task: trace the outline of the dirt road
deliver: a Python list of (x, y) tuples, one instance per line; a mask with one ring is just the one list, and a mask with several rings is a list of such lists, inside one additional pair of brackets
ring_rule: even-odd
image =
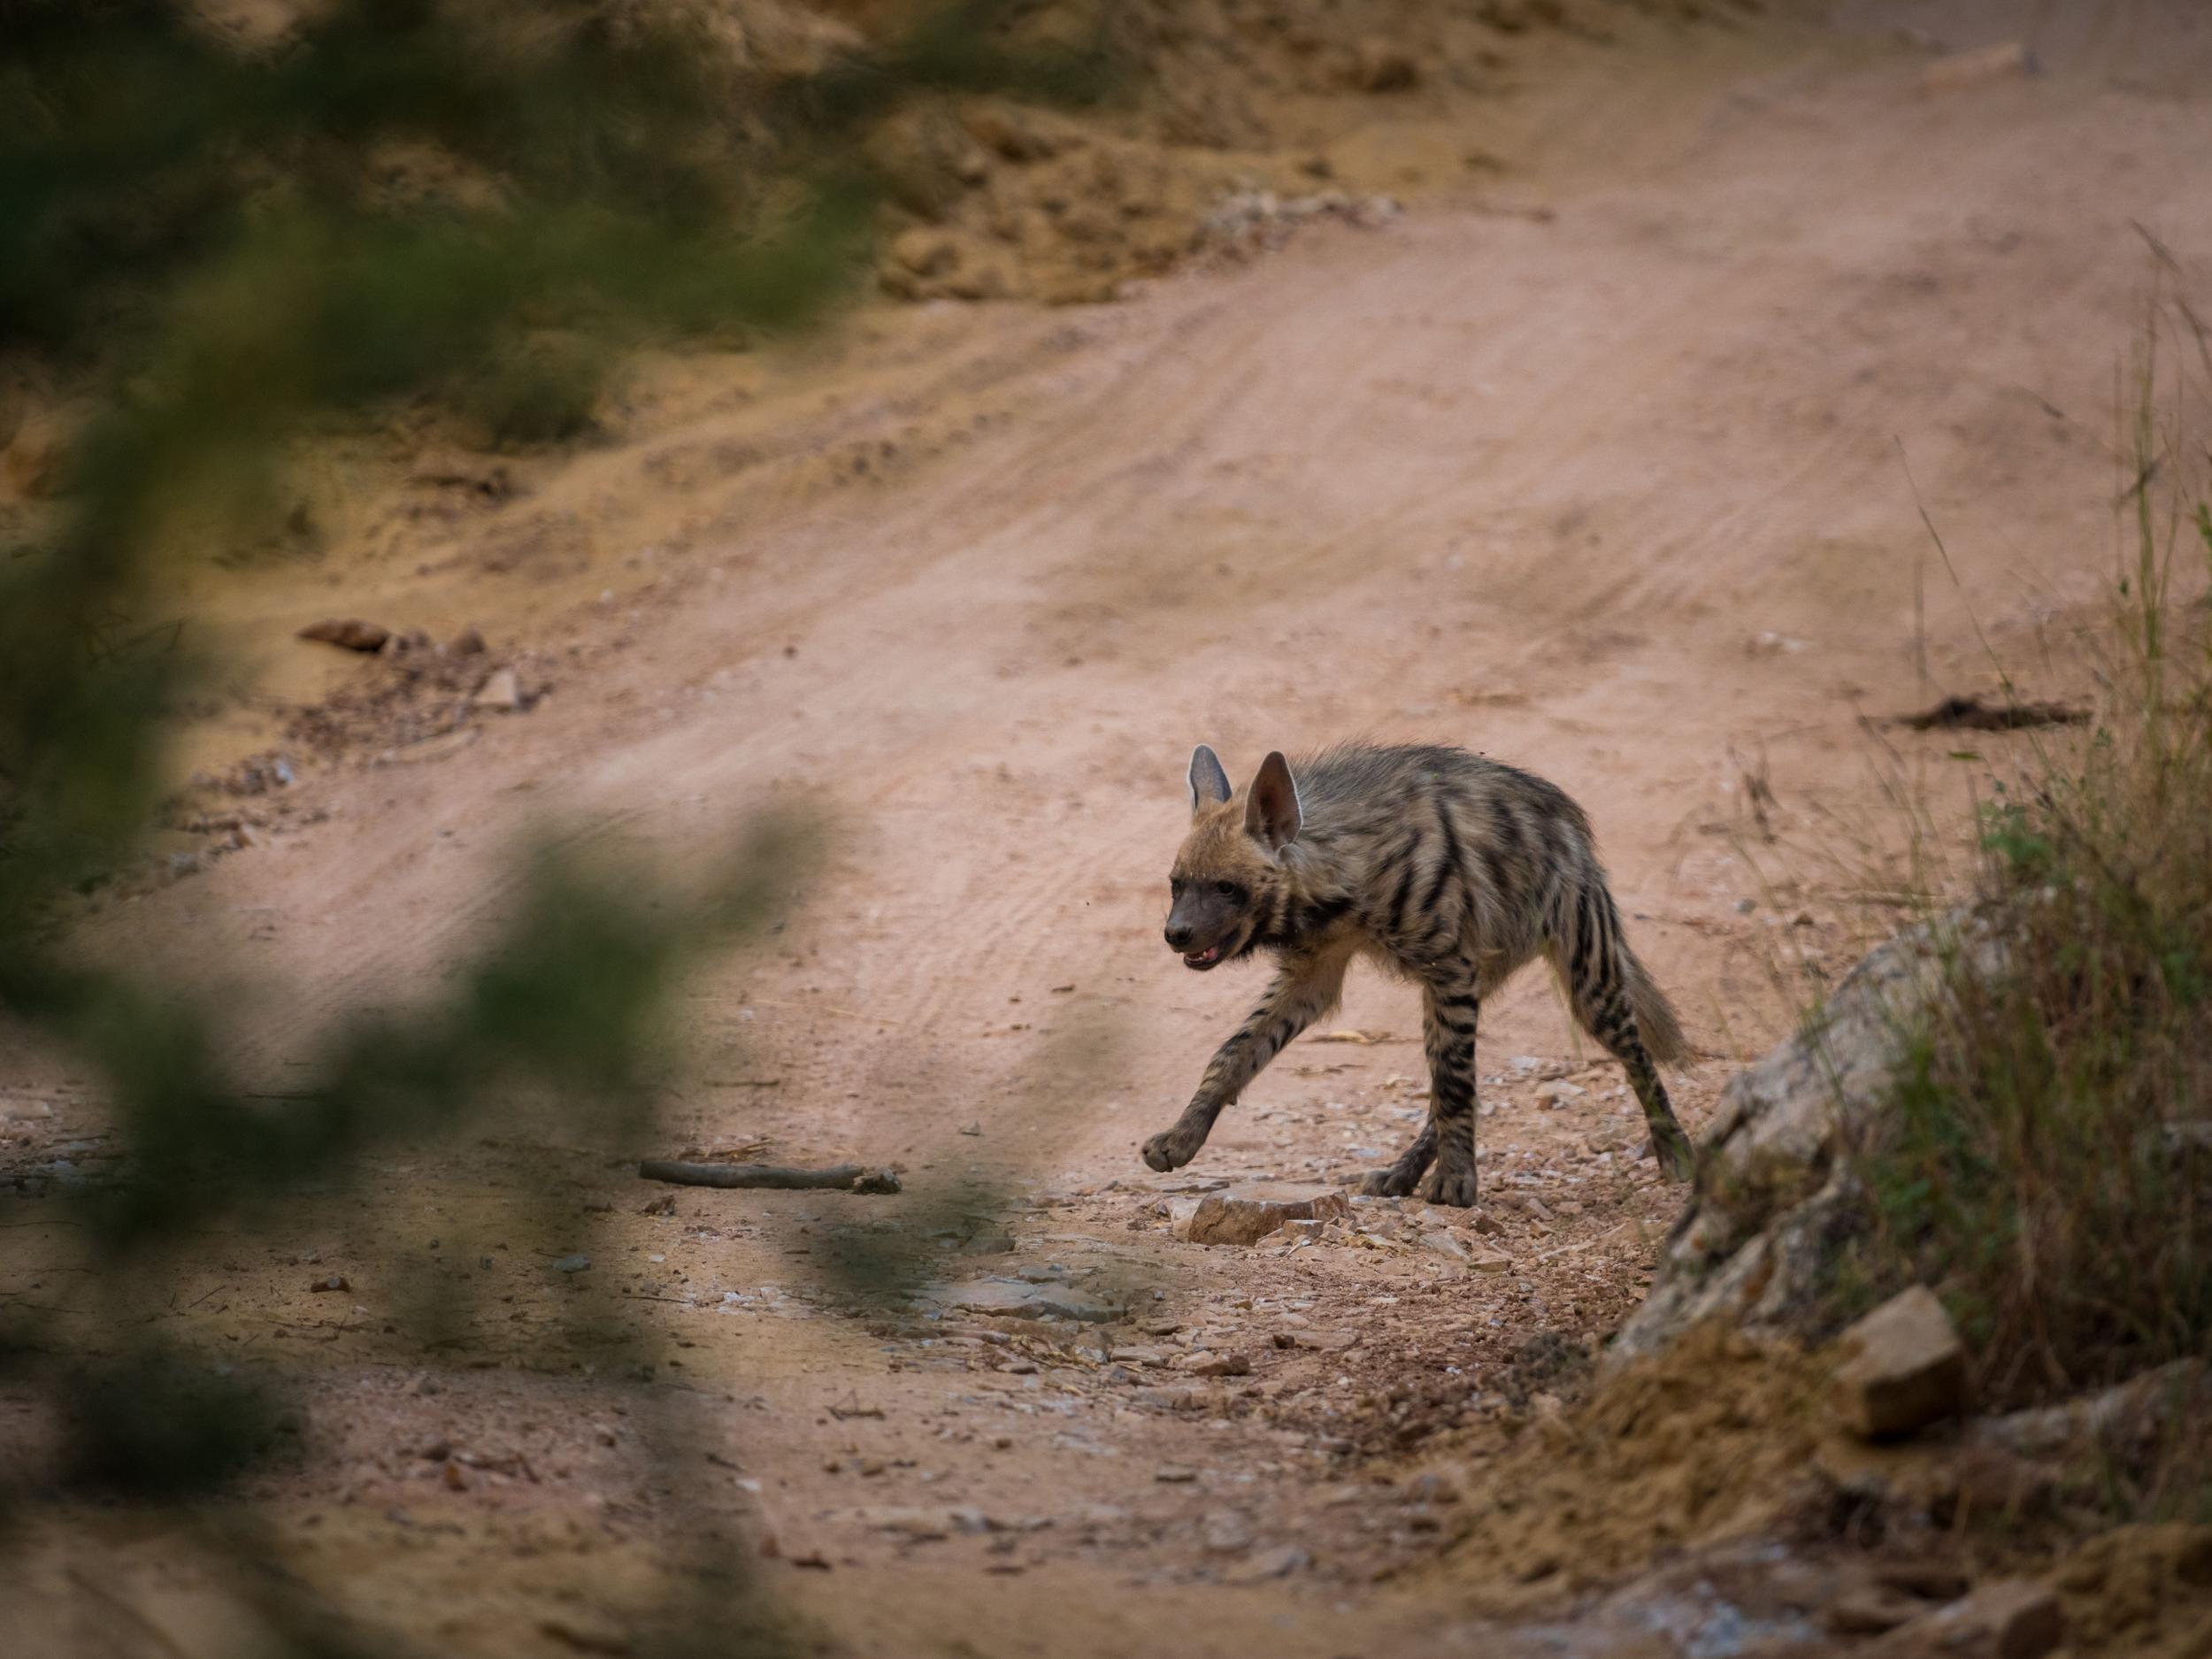
[[(710, 1152), (760, 1141), (779, 1160), (899, 1164), (909, 1199), (685, 1193), (664, 1217), (615, 1159), (679, 1147), (428, 1148), (371, 1171), (411, 1201), (389, 1221), (211, 1245), (161, 1296), (199, 1306), (190, 1333), (310, 1374), (310, 1455), (268, 1487), (288, 1518), (286, 1565), (339, 1603), (455, 1651), (540, 1654), (589, 1646), (664, 1595), (670, 1528), (776, 1537), (766, 1586), (837, 1648), (875, 1654), (1511, 1652), (1500, 1609), (1608, 1581), (1713, 1517), (1648, 1513), (1511, 1550), (1449, 1549), (1503, 1420), (1577, 1386), (1584, 1356), (1632, 1303), (1673, 1198), (1640, 1156), (1634, 1108), (1534, 974), (1484, 1013), (1482, 1165), (1494, 1233), (1417, 1204), (1376, 1203), (1332, 1241), (1210, 1248), (1177, 1240), (1162, 1202), (1221, 1180), (1336, 1180), (1389, 1157), (1419, 1116), (1418, 1015), (1404, 989), (1356, 977), (1340, 1026), (1389, 1038), (1294, 1048), (1183, 1172), (1152, 1176), (1134, 1149), (1172, 1116), (1256, 980), (1185, 973), (1157, 936), (1191, 744), (1211, 741), (1232, 768), (1351, 734), (1456, 741), (1548, 774), (1587, 805), (1640, 949), (1675, 995), (1701, 1053), (1677, 1094), (1694, 1133), (1730, 1069), (1787, 1018), (1774, 965), (1847, 966), (1872, 849), (1896, 830), (1881, 778), (1900, 765), (1942, 803), (1963, 790), (1958, 741), (1863, 725), (1993, 680), (1975, 626), (2039, 692), (2070, 672), (2036, 642), (2092, 600), (2108, 565), (2115, 382), (2154, 271), (2142, 227), (2193, 270), (2212, 257), (2212, 50), (2182, 7), (1852, 6), (1840, 35), (1777, 23), (1585, 65), (1502, 114), (1515, 166), (1491, 186), (1375, 229), (1320, 225), (1242, 267), (1192, 271), (1102, 308), (887, 311), (733, 388), (668, 372), (624, 439), (454, 522), (441, 558), (370, 570), (320, 603), (450, 629), (501, 606), (545, 700), (427, 759), (373, 745), (305, 779), (291, 827), (102, 919), (105, 939), (275, 987), (237, 1040), (242, 1071), (278, 1078), (334, 1008), (424, 1001), (512, 907), (515, 838), (550, 818), (679, 873), (698, 870), (757, 807), (804, 801), (836, 816), (819, 883), (773, 944), (689, 988), (669, 1133)], [(46, 1634), (152, 1652), (137, 1625), (61, 1576), (97, 1539), (105, 1583), (187, 1652), (215, 1652), (227, 1593), (161, 1533), (94, 1518), (48, 1547), (32, 1584)], [(810, 1253), (840, 1231), (943, 1214), (940, 1285), (1000, 1278), (1127, 1310), (1112, 1323), (996, 1318), (941, 1297), (865, 1320), (838, 1314)], [(433, 1359), (396, 1286), (352, 1271), (353, 1325), (304, 1291), (309, 1274), (394, 1251), (427, 1272), (482, 1271), (508, 1295)], [(657, 1381), (498, 1368), (578, 1296), (663, 1346)], [(495, 1248), (517, 1184), (597, 1210), (595, 1265), (580, 1279)], [(1923, 90), (1929, 55), (1873, 30), (1907, 22), (1962, 45), (2042, 30), (2047, 73)], [(5, 1085), (21, 1169), (97, 1125), (82, 1086), (29, 1063)], [(668, 1394), (711, 1501), (668, 1496), (627, 1414)], [(1584, 1651), (1675, 1651), (1689, 1620), (1578, 1625)], [(1012, 1196), (1010, 1220), (925, 1208), (969, 1181)], [(19, 1281), (67, 1248), (45, 1237), (7, 1247)], [(435, 1440), (485, 1455), (448, 1485)], [(1957, 571), (1932, 559), (1914, 483)]]

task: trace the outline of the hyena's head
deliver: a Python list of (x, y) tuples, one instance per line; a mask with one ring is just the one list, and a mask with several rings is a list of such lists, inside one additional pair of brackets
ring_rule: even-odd
[(1279, 890), (1286, 879), (1281, 858), (1301, 829), (1300, 797), (1288, 766), (1280, 752), (1270, 753), (1241, 798), (1235, 798), (1220, 761), (1211, 749), (1202, 745), (1194, 752), (1188, 774), (1194, 821), (1171, 869), (1171, 909), (1164, 928), (1165, 940), (1191, 969), (1202, 972), (1249, 953), (1256, 944), (1265, 918), (1275, 913)]

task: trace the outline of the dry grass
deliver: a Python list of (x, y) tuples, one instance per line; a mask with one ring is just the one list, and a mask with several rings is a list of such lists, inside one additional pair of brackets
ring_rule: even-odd
[(2039, 743), (2012, 784), (1997, 783), (1983, 813), (1972, 897), (2009, 943), (2001, 972), (1954, 974), (1953, 997), (1909, 1046), (1886, 1133), (1863, 1156), (1872, 1223), (1846, 1265), (1844, 1282), (1865, 1296), (1916, 1279), (1939, 1289), (1968, 1338), (1984, 1402), (2001, 1406), (2066, 1394), (2203, 1350), (2212, 1328), (2212, 642), (2202, 597), (2212, 563), (2211, 464), (2187, 412), (2212, 385), (2212, 352), (2193, 311), (2170, 300), (2157, 306), (2133, 369), (2116, 503), (2124, 533), (2108, 617), (2092, 636), (2102, 696), (2088, 730)]

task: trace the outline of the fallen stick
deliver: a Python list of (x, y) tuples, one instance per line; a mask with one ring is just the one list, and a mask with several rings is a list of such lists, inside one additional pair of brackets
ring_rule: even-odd
[(840, 1164), (815, 1170), (753, 1164), (699, 1164), (647, 1159), (640, 1164), (641, 1178), (673, 1184), (725, 1188), (839, 1189), (862, 1194), (897, 1194), (902, 1188), (896, 1177), (887, 1170), (871, 1170), (858, 1164)]
[(2078, 724), (2088, 720), (2088, 711), (2056, 703), (2034, 702), (1993, 705), (1974, 695), (1949, 697), (1924, 712), (1901, 717), (1900, 723), (1916, 730), (1949, 729), (1990, 731), (2017, 730), (2044, 726)]

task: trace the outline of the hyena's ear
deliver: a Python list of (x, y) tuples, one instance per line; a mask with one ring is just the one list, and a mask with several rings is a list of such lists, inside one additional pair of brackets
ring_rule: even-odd
[(1225, 770), (1217, 754), (1208, 746), (1202, 744), (1195, 749), (1191, 760), (1188, 776), (1194, 817), (1210, 807), (1226, 803), (1231, 797), (1232, 788)]
[(1275, 851), (1294, 841), (1302, 824), (1302, 811), (1295, 784), (1285, 757), (1279, 751), (1270, 753), (1260, 766), (1248, 792), (1246, 813), (1247, 832)]

